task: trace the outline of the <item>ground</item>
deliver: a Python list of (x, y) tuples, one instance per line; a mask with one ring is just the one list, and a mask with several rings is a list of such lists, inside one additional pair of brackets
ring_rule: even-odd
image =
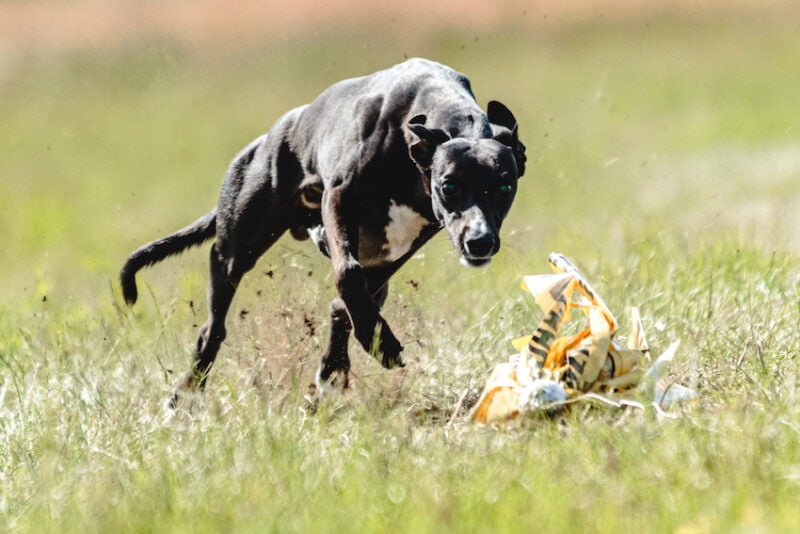
[[(517, 3), (411, 2), (297, 4), (280, 14), (254, 2), (234, 10), (219, 2), (3, 2), (0, 6), (0, 237), (0, 529), (22, 531), (369, 531), (547, 531), (796, 531), (800, 523), (796, 502), (800, 471), (797, 325), (800, 321), (800, 124), (799, 15), (792, 3), (696, 2), (587, 2)], [(487, 270), (465, 270), (444, 235), (434, 240), (393, 278), (385, 315), (405, 346), (406, 369), (387, 371), (354, 346), (352, 390), (330, 397), (313, 417), (303, 411), (303, 396), (325, 345), (333, 286), (328, 261), (309, 244), (282, 239), (243, 281), (230, 315), (229, 332), (204, 397), (167, 417), (162, 404), (191, 358), (193, 340), (204, 317), (207, 245), (139, 273), (140, 300), (132, 310), (122, 304), (116, 274), (130, 250), (193, 221), (214, 204), (224, 169), (235, 153), (289, 108), (309, 101), (332, 82), (400, 62), (406, 56), (432, 57), (467, 73), (480, 103), (497, 98), (513, 109), (529, 153), (528, 171), (502, 233), (503, 249)], [(542, 316), (519, 285), (522, 275), (547, 272), (546, 256), (554, 249), (571, 256), (624, 325), (627, 306), (638, 305), (654, 352), (681, 340), (671, 377), (698, 390), (700, 401), (664, 417), (655, 410), (580, 409), (557, 421), (531, 419), (512, 426), (480, 428), (464, 420), (494, 364), (509, 357), (510, 339), (532, 333)]]

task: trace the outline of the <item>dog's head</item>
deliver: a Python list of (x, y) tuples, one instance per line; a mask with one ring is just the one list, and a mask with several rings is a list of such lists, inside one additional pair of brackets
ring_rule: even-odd
[(408, 128), (417, 138), (408, 146), (411, 157), (423, 174), (426, 190), (430, 194), (433, 211), (439, 222), (446, 228), (463, 264), (475, 267), (487, 265), (500, 248), (499, 230), (510, 208), (516, 193), (518, 180), (524, 171), (525, 148), (518, 138), (516, 121), (510, 111), (498, 102), (490, 102), (488, 115), (493, 134), (493, 138), (451, 138), (444, 130), (425, 127), (423, 114), (409, 120)]

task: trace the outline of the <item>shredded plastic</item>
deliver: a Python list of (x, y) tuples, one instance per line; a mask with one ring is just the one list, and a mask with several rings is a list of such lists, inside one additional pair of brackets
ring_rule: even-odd
[[(498, 364), (492, 372), (480, 398), (470, 414), (472, 420), (487, 423), (516, 419), (522, 415), (543, 413), (552, 416), (565, 410), (571, 403), (592, 401), (619, 407), (653, 405), (661, 412), (676, 403), (697, 400), (696, 391), (669, 381), (665, 373), (679, 346), (676, 340), (653, 363), (638, 309), (632, 306), (630, 313), (631, 330), (624, 348), (614, 339), (618, 329), (618, 322), (605, 303), (571, 261), (561, 253), (553, 252), (547, 259), (555, 274), (524, 276), (522, 287), (532, 294), (545, 316), (532, 336), (515, 339), (512, 343), (517, 351), (508, 361)], [(577, 334), (559, 336), (562, 327), (571, 321), (573, 309), (579, 309), (587, 323)]]

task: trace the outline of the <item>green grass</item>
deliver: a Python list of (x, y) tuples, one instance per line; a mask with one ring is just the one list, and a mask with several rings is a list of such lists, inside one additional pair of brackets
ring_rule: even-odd
[[(791, 13), (735, 14), (710, 17), (659, 16), (466, 33), (326, 32), (275, 41), (254, 49), (201, 50), (167, 42), (27, 59), (0, 79), (0, 213), (4, 259), (0, 268), (0, 530), (61, 532), (350, 531), (382, 532), (625, 531), (669, 532), (790, 531), (800, 526), (800, 414), (797, 371), (800, 348), (800, 116), (797, 17)], [(205, 247), (140, 273), (140, 302), (131, 312), (121, 304), (115, 274), (131, 249), (190, 222), (214, 204), (221, 176), (231, 156), (288, 108), (306, 102), (333, 81), (400, 62), (404, 55), (424, 55), (467, 72), (480, 102), (500, 98), (517, 114), (531, 163), (503, 235), (505, 248), (488, 270), (461, 268), (445, 236), (440, 236), (394, 278), (385, 314), (406, 347), (407, 368), (387, 373), (353, 344), (353, 389), (324, 403), (314, 417), (299, 410), (326, 340), (332, 281), (326, 261), (309, 244), (283, 240), (247, 275), (229, 317), (229, 333), (203, 398), (166, 420), (160, 406), (189, 362), (197, 327), (205, 318)], [(462, 420), (467, 407), (477, 399), (491, 366), (509, 356), (511, 339), (531, 332), (541, 317), (519, 285), (521, 275), (546, 272), (551, 249), (572, 256), (620, 319), (631, 304), (640, 306), (649, 340), (659, 350), (681, 339), (674, 378), (697, 389), (702, 399), (675, 419), (661, 419), (653, 412), (577, 409), (559, 422), (529, 421), (513, 427), (479, 428)]]

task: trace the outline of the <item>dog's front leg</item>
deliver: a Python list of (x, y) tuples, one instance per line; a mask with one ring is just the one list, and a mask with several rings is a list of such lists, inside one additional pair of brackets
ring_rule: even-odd
[(404, 365), (399, 353), (404, 349), (380, 314), (380, 308), (370, 292), (364, 272), (357, 256), (358, 246), (358, 233), (357, 210), (361, 208), (348, 193), (347, 182), (324, 190), (322, 201), (322, 217), (326, 232), (327, 244), (333, 267), (337, 290), (347, 310), (355, 337), (366, 351), (381, 362), (384, 367), (391, 368)]

